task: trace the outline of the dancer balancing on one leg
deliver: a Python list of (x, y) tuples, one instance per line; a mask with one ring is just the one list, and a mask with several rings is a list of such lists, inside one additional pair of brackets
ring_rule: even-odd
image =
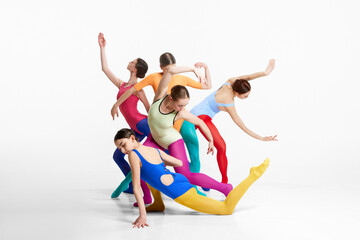
[[(176, 66), (176, 60), (172, 53), (166, 52), (161, 55), (159, 59), (160, 65), (162, 72), (150, 74), (138, 83), (130, 88), (123, 94), (121, 96), (114, 105), (111, 111), (112, 116), (118, 115), (118, 109), (121, 104), (127, 99), (131, 96), (142, 90), (145, 86), (152, 86), (155, 94), (157, 90), (160, 82), (166, 70), (172, 67)], [(204, 90), (211, 89), (212, 85), (210, 72), (207, 64), (200, 62), (195, 64), (195, 68), (203, 68), (205, 71), (205, 79), (199, 82), (196, 81), (186, 76), (178, 75), (173, 75), (168, 85), (168, 89), (167, 93), (170, 94), (171, 88), (177, 85), (188, 86), (197, 89), (202, 89)], [(174, 122), (174, 128), (182, 134), (181, 128), (182, 130), (183, 119), (180, 119)], [(119, 185), (115, 192), (118, 193), (113, 196), (118, 196), (123, 188)], [(132, 176), (127, 176), (127, 177), (124, 181), (130, 182)], [(196, 162), (196, 159), (193, 160), (191, 159), (192, 162)], [(206, 195), (204, 194), (199, 191), (199, 194)]]
[[(128, 89), (137, 83), (137, 78), (143, 78), (147, 72), (148, 66), (144, 60), (140, 58), (135, 59), (129, 62), (127, 69), (130, 73), (130, 79), (126, 82), (117, 77), (110, 69), (108, 65), (105, 51), (106, 41), (103, 34), (101, 32), (98, 36), (98, 40), (100, 48), (101, 63), (102, 69), (105, 74), (114, 85), (119, 89), (117, 97), (118, 98)], [(119, 108), (125, 119), (140, 141), (149, 135), (150, 131), (147, 120), (147, 116), (140, 113), (137, 108), (137, 104), (140, 99), (148, 112), (150, 105), (145, 95), (144, 91), (139, 91), (137, 95), (133, 95), (121, 104)], [(117, 147), (113, 155), (114, 160), (125, 176), (129, 174), (130, 170), (130, 166), (124, 158), (124, 155)], [(152, 202), (151, 194), (145, 182), (141, 180), (141, 184), (144, 194), (144, 201), (147, 205)], [(133, 193), (131, 181), (127, 188), (129, 189), (124, 192)]]
[[(246, 99), (249, 95), (251, 91), (251, 87), (248, 81), (261, 77), (269, 75), (273, 70), (275, 66), (275, 60), (271, 59), (265, 71), (231, 78), (227, 81), (217, 90), (208, 96), (190, 111), (204, 121), (210, 130), (214, 140), (214, 145), (217, 151), (217, 161), (222, 177), (222, 183), (228, 183), (227, 168), (228, 163), (226, 153), (226, 144), (220, 133), (212, 121), (212, 118), (221, 111), (227, 112), (235, 123), (246, 133), (252, 137), (262, 141), (277, 141), (276, 136), (278, 135), (263, 137), (248, 129), (237, 113), (234, 104), (235, 97), (242, 99)], [(192, 124), (185, 121), (182, 127), (181, 132), (184, 140), (187, 145), (191, 161), (190, 166), (190, 170), (193, 172), (200, 172), (199, 149), (199, 144), (195, 130), (197, 127)], [(201, 129), (199, 129), (204, 136), (206, 136)]]
[(124, 154), (128, 154), (131, 167), (133, 187), (135, 196), (139, 206), (139, 216), (133, 223), (134, 227), (143, 227), (147, 226), (145, 205), (143, 199), (141, 198), (140, 179), (144, 180), (149, 184), (173, 199), (178, 203), (197, 211), (209, 214), (228, 215), (233, 213), (234, 209), (239, 201), (248, 189), (265, 171), (269, 164), (268, 158), (260, 166), (251, 168), (249, 176), (245, 179), (227, 195), (225, 201), (219, 201), (199, 195), (187, 179), (181, 174), (171, 172), (165, 167), (164, 163), (168, 166), (172, 166), (176, 168), (182, 167), (185, 161), (174, 158), (160, 150), (142, 145), (137, 139), (133, 131), (129, 129), (121, 129), (116, 135), (114, 139), (115, 144)]

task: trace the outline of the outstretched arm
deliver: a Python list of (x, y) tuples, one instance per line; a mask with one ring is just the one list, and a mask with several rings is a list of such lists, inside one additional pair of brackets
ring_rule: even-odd
[(195, 64), (195, 67), (198, 68), (204, 68), (205, 72), (205, 81), (203, 81), (201, 82), (202, 86), (202, 89), (211, 89), (212, 87), (211, 77), (209, 69), (207, 64), (206, 64), (202, 62), (199, 62)]
[(132, 227), (140, 227), (149, 226), (146, 222), (146, 211), (144, 201), (142, 196), (142, 192), (140, 182), (140, 161), (138, 157), (135, 152), (130, 152), (128, 155), (131, 168), (132, 178), (133, 190), (139, 209), (139, 216), (135, 221), (133, 224), (134, 226)]
[(105, 74), (111, 81), (113, 84), (119, 88), (123, 82), (120, 78), (116, 77), (116, 76), (110, 69), (107, 61), (105, 49), (106, 43), (103, 33), (99, 33), (98, 38), (98, 42), (100, 47), (100, 51), (101, 61), (102, 70)]
[(200, 82), (203, 81), (204, 77), (202, 75), (199, 71), (199, 70), (193, 67), (178, 66), (174, 66), (174, 67), (169, 68), (164, 74), (160, 82), (154, 98), (154, 101), (159, 100), (157, 99), (163, 98), (166, 94), (168, 90), (168, 85), (173, 75), (186, 72), (194, 72), (200, 81)]
[(229, 107), (225, 107), (225, 111), (228, 112), (234, 122), (246, 133), (250, 136), (259, 140), (264, 141), (277, 141), (276, 136), (277, 138), (277, 135), (273, 136), (262, 137), (254, 132), (247, 128), (244, 123), (238, 115), (236, 111), (236, 110), (235, 106), (231, 106)]
[(183, 119), (195, 125), (199, 126), (199, 127), (205, 135), (209, 142), (207, 154), (211, 153), (214, 154), (214, 150), (213, 139), (212, 135), (209, 129), (203, 120), (202, 120), (185, 109), (184, 109), (180, 111), (179, 111), (175, 119), (175, 121), (179, 119)]
[(160, 154), (164, 162), (167, 166), (177, 167), (181, 167), (182, 165), (182, 161), (167, 154), (163, 151), (159, 149)]
[(237, 77), (230, 78), (229, 80), (231, 84), (236, 80), (239, 79), (243, 79), (249, 81), (257, 78), (266, 76), (268, 75), (274, 70), (275, 66), (275, 61), (274, 59), (270, 59), (267, 67), (265, 71), (255, 73), (248, 75), (244, 75)]

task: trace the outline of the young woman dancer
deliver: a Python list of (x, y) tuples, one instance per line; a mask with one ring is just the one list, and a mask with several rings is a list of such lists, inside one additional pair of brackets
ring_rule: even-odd
[[(119, 89), (117, 97), (118, 98), (128, 89), (137, 83), (137, 78), (143, 78), (147, 72), (148, 66), (144, 60), (140, 58), (135, 59), (128, 64), (127, 68), (130, 73), (130, 77), (127, 83), (116, 76), (110, 69), (108, 65), (105, 51), (106, 43), (103, 33), (99, 33), (98, 38), (98, 42), (100, 47), (100, 51), (102, 70), (114, 85)], [(147, 116), (140, 113), (137, 109), (137, 104), (140, 99), (148, 112), (150, 105), (145, 95), (144, 91), (139, 91), (137, 95), (133, 95), (121, 104), (119, 108), (122, 114), (132, 130), (133, 130), (140, 141), (149, 135), (150, 131), (147, 120)], [(116, 148), (113, 157), (114, 160), (126, 177), (130, 172), (130, 166), (124, 158), (124, 154), (120, 150)], [(144, 201), (147, 205), (152, 202), (151, 194), (147, 185), (144, 181), (141, 181), (141, 185), (144, 193)], [(124, 192), (133, 193), (131, 181), (127, 188), (129, 189)]]
[[(154, 73), (149, 75), (139, 82), (127, 90), (117, 101), (112, 108), (111, 113), (114, 119), (115, 115), (119, 116), (118, 115), (118, 110), (119, 106), (131, 96), (142, 90), (145, 86), (152, 86), (155, 94), (157, 90), (160, 82), (166, 70), (172, 67), (176, 66), (176, 59), (171, 53), (167, 52), (161, 55), (159, 61), (162, 72), (158, 73)], [(173, 75), (169, 82), (168, 91), (167, 93), (170, 94), (171, 88), (177, 85), (187, 86), (198, 89), (211, 89), (212, 85), (210, 73), (208, 66), (205, 63), (199, 62), (195, 64), (195, 68), (203, 68), (205, 71), (205, 80), (198, 82), (186, 76), (178, 75)], [(183, 120), (179, 118), (174, 124), (174, 128), (178, 131), (182, 128)], [(113, 196), (116, 197), (122, 192), (122, 188), (119, 186), (114, 193)], [(124, 181), (129, 182), (131, 178), (130, 174)], [(199, 194), (206, 195), (204, 194), (199, 191)], [(195, 162), (198, 160), (194, 160), (190, 160)], [(198, 187), (194, 186), (196, 189)]]
[(164, 164), (177, 168), (183, 165), (184, 161), (180, 160), (168, 155), (160, 150), (142, 145), (137, 139), (133, 131), (129, 129), (121, 129), (116, 135), (114, 139), (115, 144), (124, 154), (128, 154), (131, 167), (133, 185), (135, 197), (139, 205), (139, 217), (133, 222), (134, 227), (144, 227), (149, 225), (146, 222), (146, 213), (144, 201), (141, 197), (140, 183), (140, 179), (144, 180), (149, 184), (173, 199), (178, 203), (197, 211), (209, 214), (228, 215), (233, 213), (234, 209), (239, 201), (248, 189), (265, 171), (269, 164), (268, 158), (260, 166), (251, 168), (249, 176), (228, 194), (224, 202), (219, 201), (199, 195), (189, 182), (187, 178), (180, 174), (171, 172), (166, 168)]
[[(215, 125), (213, 124), (212, 119), (215, 115), (221, 111), (227, 112), (235, 123), (246, 133), (251, 136), (262, 141), (277, 141), (277, 135), (263, 137), (255, 133), (247, 128), (237, 113), (234, 104), (235, 97), (242, 99), (246, 99), (250, 93), (251, 87), (248, 81), (261, 77), (269, 75), (273, 70), (275, 66), (275, 60), (271, 59), (265, 71), (231, 78), (227, 81), (217, 90), (208, 96), (191, 110), (192, 113), (202, 119), (209, 128), (214, 139), (214, 145), (217, 150), (217, 161), (222, 177), (222, 183), (228, 183), (227, 168), (228, 163), (226, 155), (226, 144)], [(182, 127), (181, 132), (188, 149), (191, 160), (190, 167), (191, 171), (196, 172), (200, 172), (199, 149), (199, 145), (195, 129), (197, 128), (192, 124), (185, 121)], [(200, 128), (201, 133), (207, 138), (201, 129)]]
[[(174, 74), (186, 72), (193, 72), (201, 79), (198, 69), (193, 67), (183, 67), (173, 66), (168, 69), (161, 80), (148, 114), (148, 120), (152, 138), (156, 143), (165, 149), (169, 149), (169, 154), (174, 157), (180, 159), (183, 163), (181, 167), (174, 167), (175, 171), (184, 175), (189, 180), (191, 184), (220, 191), (226, 196), (232, 189), (232, 185), (218, 182), (215, 180), (204, 174), (198, 173), (191, 173), (189, 170), (189, 165), (186, 153), (184, 142), (179, 132), (173, 128), (173, 123), (179, 119), (184, 119), (198, 126), (204, 133), (209, 141), (208, 153), (213, 153), (214, 148), (213, 143), (213, 139), (209, 130), (202, 120), (198, 118), (185, 109), (185, 107), (189, 101), (189, 93), (184, 86), (177, 85), (172, 88), (170, 95), (167, 95), (168, 86), (169, 82)], [(162, 200), (158, 199), (158, 195), (153, 194), (155, 206), (160, 206), (160, 211), (164, 209), (164, 205), (161, 205)], [(150, 141), (149, 137), (146, 141)]]

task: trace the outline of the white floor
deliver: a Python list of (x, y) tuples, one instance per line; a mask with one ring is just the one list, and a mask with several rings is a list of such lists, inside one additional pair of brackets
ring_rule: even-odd
[[(166, 197), (164, 199), (167, 208), (165, 213), (158, 213), (148, 214), (148, 221), (149, 227), (145, 229), (133, 229), (131, 224), (136, 218), (138, 213), (137, 209), (132, 207), (134, 196), (129, 194), (123, 194), (117, 199), (111, 199), (110, 195), (116, 184), (110, 186), (109, 182), (113, 182), (115, 174), (111, 173), (80, 173), (46, 174), (42, 173), (34, 174), (16, 174), (2, 175), (1, 179), (0, 220), (0, 238), (5, 240), (16, 239), (124, 239), (157, 239), (287, 239), (359, 239), (360, 207), (359, 208), (360, 196), (357, 186), (315, 186), (303, 185), (293, 186), (285, 184), (269, 183), (266, 179), (266, 175), (253, 185), (237, 206), (233, 215), (229, 216), (217, 216), (198, 213), (184, 207)], [(208, 196), (221, 200), (223, 196), (215, 191), (211, 191)]]

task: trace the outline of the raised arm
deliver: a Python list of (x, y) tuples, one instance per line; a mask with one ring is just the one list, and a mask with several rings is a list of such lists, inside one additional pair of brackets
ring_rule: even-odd
[(277, 141), (276, 137), (278, 135), (272, 136), (263, 137), (257, 134), (246, 127), (244, 123), (238, 115), (236, 111), (236, 110), (235, 106), (228, 106), (230, 107), (225, 107), (225, 111), (229, 114), (234, 122), (246, 133), (250, 136), (259, 140), (264, 141)]
[(100, 51), (101, 61), (102, 70), (105, 74), (110, 80), (113, 84), (119, 88), (123, 82), (123, 81), (114, 74), (113, 73), (110, 69), (107, 61), (105, 49), (106, 43), (103, 33), (99, 33), (98, 38), (98, 42), (100, 47)]
[(154, 101), (164, 97), (167, 93), (168, 89), (168, 85), (173, 75), (186, 72), (194, 72), (197, 77), (200, 81), (200, 82), (203, 81), (204, 77), (202, 75), (199, 71), (199, 70), (194, 67), (176, 66), (172, 66), (174, 67), (170, 67), (164, 74), (160, 82), (154, 98)]
[(131, 168), (132, 178), (133, 190), (139, 209), (139, 216), (135, 221), (133, 224), (134, 226), (132, 227), (140, 227), (149, 226), (146, 222), (146, 211), (144, 201), (142, 196), (142, 192), (140, 182), (140, 160), (138, 156), (134, 152), (130, 152), (128, 155)]
[(199, 127), (205, 135), (207, 139), (209, 142), (207, 154), (211, 153), (214, 154), (214, 150), (213, 139), (212, 135), (209, 129), (203, 120), (202, 120), (185, 109), (184, 109), (180, 111), (179, 111), (175, 119), (175, 121), (179, 119), (183, 119), (194, 124), (195, 125), (199, 126)]
[(205, 72), (205, 81), (200, 82), (202, 85), (202, 89), (210, 89), (212, 88), (212, 84), (210, 72), (207, 64), (206, 64), (202, 62), (199, 62), (195, 64), (195, 67), (198, 68), (204, 68)]
[(248, 75), (244, 75), (237, 77), (230, 78), (229, 80), (231, 84), (236, 80), (239, 79), (243, 79), (249, 81), (257, 78), (266, 76), (268, 75), (274, 70), (275, 66), (275, 61), (274, 59), (270, 59), (267, 68), (265, 70), (265, 71), (255, 73)]

